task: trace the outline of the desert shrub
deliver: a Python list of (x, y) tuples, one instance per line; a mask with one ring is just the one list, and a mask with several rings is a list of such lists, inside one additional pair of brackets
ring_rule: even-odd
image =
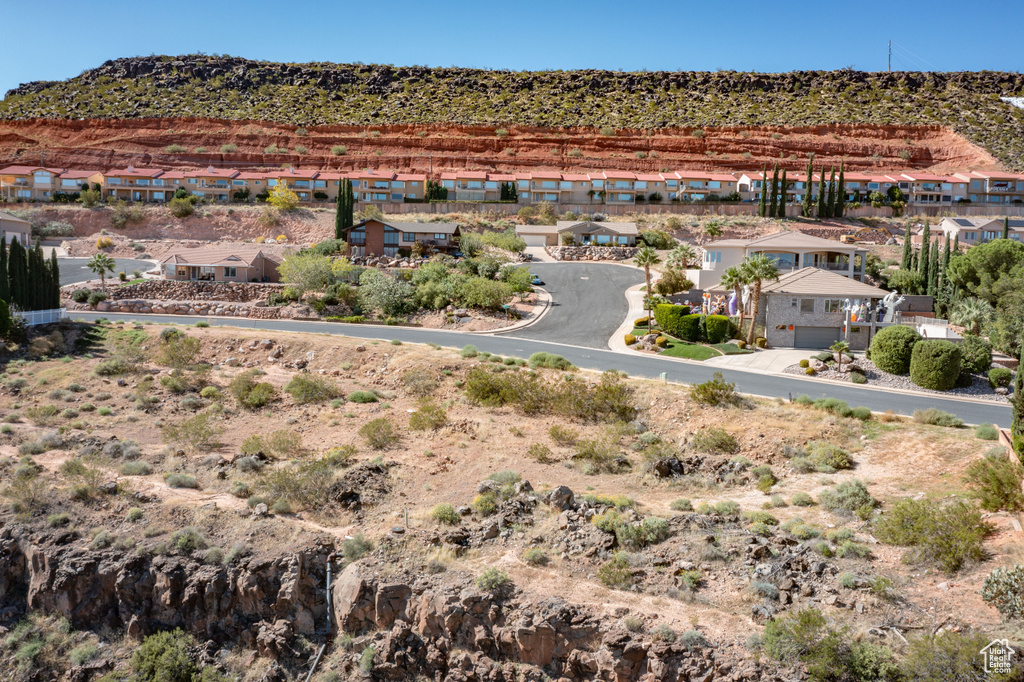
[(245, 499), (251, 496), (251, 488), (247, 482), (239, 480), (234, 480), (229, 489), (230, 494), (241, 499)]
[(993, 441), (998, 440), (999, 436), (999, 431), (993, 424), (979, 424), (975, 429), (975, 437), (979, 439)]
[(526, 452), (527, 456), (540, 463), (546, 463), (552, 460), (553, 453), (547, 445), (540, 443), (535, 443), (530, 445)]
[(459, 355), (463, 358), (470, 358), (477, 357), (478, 353), (478, 349), (472, 345), (465, 345), (461, 350)]
[(1021, 483), (1024, 476), (1024, 470), (1019, 463), (1004, 457), (985, 457), (971, 463), (965, 471), (965, 481), (979, 501), (981, 508), (990, 511), (1006, 510), (1012, 512), (1024, 510), (1024, 495), (1021, 490)]
[(429, 397), (423, 397), (418, 402), (417, 410), (411, 414), (409, 420), (409, 428), (412, 430), (436, 430), (447, 424), (447, 413), (444, 408)]
[(349, 402), (358, 403), (373, 403), (378, 401), (377, 395), (370, 391), (360, 391), (350, 392), (346, 398)]
[(673, 500), (670, 504), (670, 509), (677, 511), (693, 511), (693, 506), (691, 500), (684, 498), (679, 498), (681, 499)]
[(814, 407), (842, 417), (846, 417), (851, 416), (852, 411), (846, 402), (835, 398), (821, 398), (813, 402)]
[(214, 415), (209, 412), (202, 412), (179, 422), (175, 424), (167, 424), (162, 427), (164, 439), (170, 443), (176, 443), (191, 451), (199, 451), (211, 445), (223, 430), (216, 424)]
[(140, 460), (125, 462), (120, 468), (120, 474), (128, 476), (144, 476), (152, 473), (152, 466), (147, 462)]
[(323, 377), (303, 373), (299, 373), (294, 376), (284, 388), (298, 404), (321, 403), (334, 398), (339, 395), (339, 391), (335, 383)]
[(699, 384), (695, 384), (690, 387), (690, 398), (701, 405), (712, 406), (726, 405), (736, 402), (735, 384), (726, 382), (720, 372), (715, 372), (711, 380)]
[(604, 373), (597, 384), (591, 385), (582, 380), (564, 381), (547, 381), (537, 374), (532, 376), (521, 372), (498, 374), (475, 368), (467, 374), (465, 386), (466, 395), (470, 402), (490, 406), (515, 405), (526, 415), (552, 414), (589, 421), (605, 420), (616, 421), (630, 421), (636, 417), (632, 399), (633, 389), (620, 380), (620, 376)]
[(370, 553), (374, 548), (374, 544), (370, 541), (366, 539), (362, 533), (358, 533), (351, 538), (345, 540), (342, 544), (342, 553), (347, 561), (355, 561)]
[(236, 376), (229, 385), (228, 390), (240, 405), (248, 409), (255, 410), (263, 407), (270, 403), (276, 396), (276, 390), (271, 384), (263, 382), (257, 382), (256, 378), (259, 374), (258, 370), (249, 370)]
[(192, 637), (179, 629), (175, 630), (159, 632), (145, 638), (132, 655), (131, 662), (132, 668), (140, 682), (193, 682), (193, 677), (199, 673), (187, 650), (193, 643)]
[(399, 437), (390, 420), (382, 417), (373, 420), (363, 425), (358, 431), (359, 435), (363, 437), (369, 447), (375, 450), (384, 450), (398, 441)]
[(483, 591), (494, 592), (499, 590), (511, 584), (511, 580), (506, 573), (494, 567), (486, 568), (477, 578), (476, 583), (477, 587)]
[(989, 576), (985, 578), (981, 594), (984, 601), (997, 609), (1008, 620), (1024, 620), (1024, 566), (1018, 564), (1011, 567), (996, 567)]
[(195, 489), (199, 487), (198, 483), (195, 477), (191, 475), (182, 473), (171, 473), (165, 475), (165, 482), (168, 487), (173, 488), (188, 488)]
[(174, 532), (169, 539), (169, 545), (178, 551), (187, 554), (207, 547), (207, 540), (199, 530), (190, 526)]
[(537, 546), (526, 550), (523, 554), (523, 560), (528, 564), (536, 566), (545, 565), (548, 563), (549, 559), (545, 551)]
[(217, 387), (213, 386), (205, 386), (200, 392), (200, 396), (205, 399), (212, 400), (216, 400), (220, 399), (221, 395), (220, 391)]
[(36, 426), (56, 426), (59, 422), (60, 408), (54, 405), (44, 405), (31, 407), (24, 409), (24, 416)]
[(875, 336), (870, 345), (871, 360), (879, 369), (894, 374), (907, 374), (910, 368), (913, 349), (922, 338), (912, 327), (898, 325), (882, 328)]
[(634, 584), (633, 575), (628, 556), (625, 552), (617, 552), (612, 559), (604, 563), (599, 567), (598, 574), (598, 578), (602, 584), (613, 589), (620, 589), (624, 590), (632, 588)]
[(945, 632), (940, 635), (932, 636), (927, 635), (911, 639), (900, 664), (901, 678), (906, 682), (958, 682), (970, 680), (996, 680), (984, 668), (984, 657), (978, 654), (990, 641), (990, 637), (982, 633), (966, 634), (951, 632)]
[(957, 501), (944, 505), (934, 501), (905, 499), (899, 501), (885, 514), (876, 521), (874, 531), (878, 539), (889, 544), (909, 547), (913, 550), (904, 556), (904, 561), (936, 563), (946, 573), (955, 573), (967, 562), (980, 561), (983, 557), (982, 543), (993, 527), (983, 521), (979, 510), (962, 501)]
[(994, 367), (988, 371), (988, 377), (990, 384), (993, 388), (1002, 387), (1008, 387), (1012, 379), (1013, 375), (1012, 371), (1004, 367)]
[(439, 523), (446, 525), (458, 525), (460, 521), (459, 515), (451, 504), (445, 503), (441, 503), (433, 507), (430, 513), (430, 517)]
[(930, 425), (954, 428), (959, 428), (963, 426), (963, 421), (959, 418), (952, 414), (935, 408), (924, 408), (926, 409), (915, 410), (913, 414), (913, 419), (916, 423)]
[(856, 512), (860, 514), (869, 514), (872, 509), (878, 505), (878, 501), (871, 497), (865, 485), (859, 479), (853, 479), (839, 483), (834, 488), (823, 491), (819, 494), (819, 503), (826, 509), (833, 512)]
[(725, 430), (717, 427), (711, 427), (700, 430), (695, 433), (691, 442), (694, 448), (700, 452), (716, 454), (731, 454), (739, 451), (739, 446), (735, 438)]
[(795, 506), (813, 506), (815, 503), (813, 499), (809, 494), (802, 492), (798, 492), (793, 495), (790, 502)]
[(966, 334), (958, 345), (961, 354), (963, 371), (975, 374), (982, 374), (988, 371), (992, 363), (992, 346), (990, 342), (976, 335)]
[(433, 372), (424, 368), (416, 368), (406, 371), (402, 376), (402, 382), (408, 392), (415, 396), (420, 397), (431, 395), (435, 392), (438, 386), (438, 382)]
[(539, 367), (541, 368), (554, 369), (566, 371), (575, 369), (575, 366), (563, 357), (555, 354), (544, 352), (537, 352), (530, 355), (528, 361), (530, 366), (535, 368)]
[(569, 447), (575, 445), (579, 441), (580, 435), (578, 431), (569, 427), (559, 424), (555, 424), (549, 428), (549, 434), (553, 441), (559, 445)]
[(924, 340), (915, 344), (912, 351), (910, 370), (911, 381), (924, 388), (945, 391), (954, 387), (961, 372), (962, 359), (960, 351), (956, 344), (945, 340)]
[(828, 472), (853, 468), (853, 459), (846, 450), (836, 445), (820, 441), (810, 442), (806, 447), (810, 459), (815, 465), (818, 471)]

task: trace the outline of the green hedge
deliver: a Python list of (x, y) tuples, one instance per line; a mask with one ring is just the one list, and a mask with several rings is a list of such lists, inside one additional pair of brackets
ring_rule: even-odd
[(660, 304), (655, 307), (654, 314), (655, 320), (662, 331), (674, 336), (680, 336), (681, 326), (681, 319), (690, 313), (690, 307), (685, 305)]
[(726, 316), (718, 315), (711, 315), (706, 317), (706, 330), (708, 343), (713, 344), (721, 343), (733, 337), (736, 328), (735, 324)]
[(910, 368), (910, 378), (916, 384), (924, 388), (944, 391), (953, 388), (956, 384), (961, 372), (962, 358), (960, 350), (957, 345), (945, 340), (921, 340), (913, 346)]
[(684, 340), (692, 342), (699, 342), (701, 339), (701, 323), (704, 317), (702, 314), (690, 314), (682, 317), (679, 327), (679, 333), (675, 335)]
[[(881, 370), (894, 374), (906, 374), (910, 369), (912, 351), (916, 344), (921, 341), (921, 337), (913, 328), (900, 325), (894, 325), (883, 329), (877, 333), (870, 345), (871, 361)], [(959, 374), (959, 370), (951, 377), (954, 381)]]
[(992, 365), (992, 345), (986, 340), (977, 336), (968, 334), (964, 336), (959, 346), (961, 353), (963, 371), (975, 374), (985, 374)]

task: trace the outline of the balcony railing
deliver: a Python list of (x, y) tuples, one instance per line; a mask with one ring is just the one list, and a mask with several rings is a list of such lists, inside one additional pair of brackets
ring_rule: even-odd
[(847, 263), (814, 263), (812, 267), (825, 270), (834, 271), (846, 271), (850, 270), (850, 265)]

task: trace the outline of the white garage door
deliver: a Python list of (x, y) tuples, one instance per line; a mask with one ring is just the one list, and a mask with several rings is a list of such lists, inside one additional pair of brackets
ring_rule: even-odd
[(546, 235), (523, 235), (522, 237), (528, 247), (544, 247), (546, 244)]
[(840, 339), (841, 335), (841, 329), (837, 327), (821, 327), (797, 326), (795, 329), (795, 336), (794, 343), (795, 347), (800, 348), (828, 349), (834, 343)]

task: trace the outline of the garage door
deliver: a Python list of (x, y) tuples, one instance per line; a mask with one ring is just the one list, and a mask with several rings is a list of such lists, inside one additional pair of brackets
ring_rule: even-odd
[(546, 235), (523, 235), (522, 237), (528, 247), (544, 247), (546, 244)]
[(837, 327), (821, 327), (797, 326), (795, 329), (795, 336), (794, 345), (798, 348), (807, 348), (826, 349), (841, 338), (841, 329)]

